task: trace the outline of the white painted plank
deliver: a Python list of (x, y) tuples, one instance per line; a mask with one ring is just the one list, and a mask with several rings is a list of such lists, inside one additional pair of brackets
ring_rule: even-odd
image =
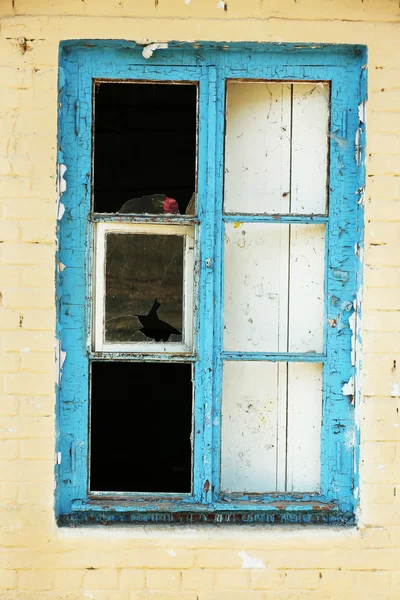
[(289, 310), (289, 342), (288, 351), (293, 352), (323, 351), (324, 290), (325, 264), (325, 225), (316, 225), (292, 224), (290, 236), (290, 277)]
[(327, 198), (328, 139), (329, 109), (329, 88), (327, 84), (319, 83), (299, 84), (295, 83), (293, 87), (292, 144), (291, 211), (295, 213), (306, 214), (325, 214)]
[[(227, 223), (225, 232), (224, 321), (224, 350), (239, 351), (292, 352), (323, 351), (325, 225), (302, 225), (243, 223), (239, 224)], [(290, 272), (289, 268), (289, 251), (290, 255)]]
[(288, 268), (288, 244), (289, 224), (227, 223), (225, 231), (224, 296), (224, 346), (226, 350), (236, 351), (264, 351), (269, 352), (286, 351), (287, 347)]
[(277, 418), (277, 458), (276, 491), (286, 491), (286, 473), (287, 451), (286, 443), (287, 427), (287, 377), (288, 363), (284, 362), (277, 362), (278, 375), (277, 390), (278, 395)]
[(267, 492), (276, 491), (277, 440), (278, 363), (252, 362), (226, 362), (224, 366), (223, 379), (221, 456), (221, 488), (227, 492)]
[(322, 409), (322, 365), (315, 363), (290, 363), (288, 374), (288, 432), (287, 439), (288, 443), (287, 458), (287, 492), (318, 492), (320, 487), (320, 460)]
[(227, 108), (226, 119), (224, 208), (226, 212), (251, 213), (271, 213), (288, 212), (290, 185), (290, 116), (291, 88), (290, 84), (255, 82), (227, 82)]

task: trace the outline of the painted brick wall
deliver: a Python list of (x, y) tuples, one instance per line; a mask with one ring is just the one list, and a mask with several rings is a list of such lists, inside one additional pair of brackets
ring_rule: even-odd
[[(214, 0), (0, 0), (0, 64), (0, 394), (0, 546), (0, 600), (47, 600), (140, 600), (236, 600), (359, 599), (400, 599), (400, 68), (400, 8), (397, 0), (227, 0), (226, 7)], [(283, 526), (207, 527), (102, 527), (57, 529), (53, 513), (54, 421), (54, 322), (55, 187), (58, 41), (73, 38), (122, 38), (134, 40), (243, 40), (367, 44), (369, 53), (368, 152), (366, 203), (366, 228), (362, 400), (359, 409), (361, 430), (361, 507), (358, 529)]]

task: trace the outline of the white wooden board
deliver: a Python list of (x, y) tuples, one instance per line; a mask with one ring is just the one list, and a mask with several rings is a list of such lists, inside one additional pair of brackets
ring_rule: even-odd
[(245, 223), (227, 223), (225, 231), (224, 292), (224, 349), (232, 351), (294, 352), (323, 351), (324, 286), (325, 225)]
[(252, 351), (285, 351), (287, 343), (288, 272), (288, 241), (289, 225), (247, 223), (237, 224), (227, 223), (225, 232), (224, 323), (225, 350)]
[(237, 493), (265, 493), (279, 491), (318, 492), (320, 484), (320, 445), (322, 410), (322, 364), (309, 363), (243, 362), (225, 362), (223, 376), (221, 458), (221, 486), (223, 491)]
[(227, 213), (278, 213), (325, 214), (327, 198), (329, 106), (329, 86), (321, 82), (310, 83), (234, 82), (230, 81), (227, 85), (225, 158), (224, 209)]
[(326, 84), (318, 83), (308, 84), (293, 84), (292, 143), (291, 203), (291, 213), (324, 214), (326, 210), (327, 192), (328, 146), (329, 94), (329, 89)]
[(320, 487), (320, 459), (321, 437), (322, 407), (322, 365), (314, 363), (290, 363), (288, 374), (288, 403), (287, 410), (288, 418), (287, 425), (288, 429), (287, 436), (287, 491), (302, 492), (318, 492)]
[(291, 224), (290, 229), (290, 258), (289, 311), (289, 341), (287, 349), (290, 352), (306, 352), (313, 351), (323, 353), (324, 288), (325, 242), (325, 225)]
[(221, 486), (224, 491), (237, 492), (261, 492), (276, 490), (277, 445), (278, 429), (278, 368), (276, 363), (250, 362), (228, 362), (224, 364), (223, 382), (221, 468)]
[(288, 212), (290, 185), (290, 108), (291, 88), (290, 84), (272, 83), (228, 82), (227, 87), (226, 143), (225, 150), (225, 211), (243, 213)]

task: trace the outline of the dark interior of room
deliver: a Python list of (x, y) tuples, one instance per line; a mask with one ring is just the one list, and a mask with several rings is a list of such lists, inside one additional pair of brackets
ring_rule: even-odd
[(191, 443), (190, 439), (192, 427), (192, 368), (190, 364), (162, 363), (114, 362), (96, 361), (91, 364), (92, 387), (91, 420), (90, 491), (103, 491), (171, 493), (191, 493)]
[(187, 208), (196, 186), (196, 166), (197, 88), (196, 84), (124, 83), (95, 82), (94, 149), (93, 212), (106, 213), (117, 212), (125, 202), (131, 199), (154, 194), (163, 194), (177, 201), (180, 214), (187, 214)]

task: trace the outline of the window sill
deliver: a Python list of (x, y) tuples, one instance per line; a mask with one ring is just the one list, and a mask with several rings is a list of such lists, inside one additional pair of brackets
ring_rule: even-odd
[(217, 524), (221, 523), (234, 524), (269, 523), (297, 523), (351, 525), (355, 524), (354, 515), (350, 512), (342, 512), (334, 502), (308, 501), (278, 501), (264, 504), (260, 507), (251, 507), (248, 502), (241, 502), (229, 503), (229, 511), (226, 503), (221, 502), (206, 506), (198, 503), (158, 501), (152, 501), (132, 502), (132, 500), (115, 500), (111, 502), (104, 499), (89, 499), (72, 501), (72, 513), (58, 516), (58, 525), (63, 526), (96, 523), (110, 524), (119, 522), (140, 523), (198, 523)]

